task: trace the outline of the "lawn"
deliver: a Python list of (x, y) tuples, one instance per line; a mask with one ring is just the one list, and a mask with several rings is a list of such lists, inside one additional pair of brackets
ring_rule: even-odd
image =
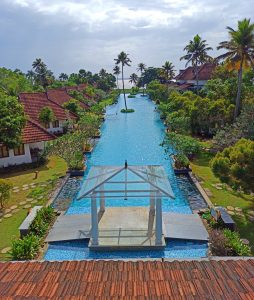
[[(228, 186), (223, 186), (221, 190), (218, 189), (212, 185), (220, 182), (220, 180), (214, 176), (210, 167), (209, 166), (209, 162), (212, 157), (212, 154), (204, 152), (190, 164), (194, 174), (195, 174), (201, 182), (202, 187), (211, 191), (212, 195), (210, 199), (214, 205), (227, 207), (228, 206), (238, 207), (242, 208), (244, 213), (249, 210), (254, 210), (254, 200), (253, 196), (247, 195), (242, 193), (238, 193), (232, 190)], [(233, 216), (234, 219), (237, 224), (238, 229), (242, 238), (245, 238), (249, 240), (252, 247), (252, 251), (254, 251), (254, 223), (249, 221), (246, 217), (245, 213), (245, 217)]]
[[(12, 239), (19, 236), (18, 228), (28, 213), (29, 209), (24, 207), (27, 204), (32, 206), (45, 204), (48, 200), (48, 193), (53, 190), (54, 184), (59, 177), (65, 175), (67, 168), (66, 163), (62, 159), (55, 157), (51, 157), (47, 164), (36, 169), (27, 170), (22, 172), (13, 172), (6, 174), (0, 176), (2, 178), (10, 180), (15, 187), (19, 187), (19, 192), (17, 193), (12, 192), (10, 199), (6, 205), (5, 209), (7, 209), (14, 205), (19, 207), (15, 210), (11, 210), (12, 216), (9, 218), (2, 218), (0, 225), (0, 259), (7, 259), (8, 255), (1, 253), (1, 250), (7, 247), (10, 247)], [(24, 184), (30, 184), (35, 183), (36, 187), (32, 189), (25, 190), (21, 189)], [(28, 203), (28, 202), (23, 205), (19, 205), (28, 198), (33, 198), (35, 201)], [(39, 171), (37, 179), (34, 179), (36, 170)], [(53, 183), (48, 182), (53, 179)]]

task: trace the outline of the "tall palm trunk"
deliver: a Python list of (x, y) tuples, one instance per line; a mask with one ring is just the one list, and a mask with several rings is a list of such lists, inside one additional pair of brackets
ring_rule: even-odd
[(118, 78), (118, 74), (117, 76), (117, 88), (119, 91), (119, 85)]
[(195, 71), (196, 86), (197, 93), (199, 93), (199, 84), (198, 71), (198, 67), (196, 62), (194, 69)]
[(240, 67), (238, 71), (238, 77), (237, 90), (237, 94), (234, 113), (234, 122), (238, 116), (240, 112), (241, 104), (241, 97), (242, 85), (242, 81), (243, 65), (243, 60), (242, 58), (240, 65)]
[(123, 62), (122, 65), (122, 84), (124, 97), (125, 107), (126, 111), (127, 110), (126, 97), (125, 93), (124, 80), (123, 66)]

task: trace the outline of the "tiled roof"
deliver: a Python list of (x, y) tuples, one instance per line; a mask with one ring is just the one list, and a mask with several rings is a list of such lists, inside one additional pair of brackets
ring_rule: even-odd
[(74, 119), (76, 119), (76, 116), (70, 112), (67, 112), (63, 107), (56, 103), (48, 99), (47, 94), (42, 92), (40, 93), (23, 93), (19, 94), (19, 98), (20, 102), (24, 105), (24, 110), (26, 114), (27, 115), (32, 119), (36, 120), (38, 123), (39, 119), (39, 114), (42, 108), (46, 106), (50, 107), (52, 109), (57, 120), (65, 120), (69, 118)]
[[(198, 68), (198, 79), (201, 80), (207, 80), (211, 79), (212, 72), (213, 72), (216, 66), (214, 64), (210, 63), (206, 63), (199, 67)], [(194, 69), (193, 67), (189, 67), (184, 70), (180, 71), (180, 73), (174, 78), (177, 80), (195, 80), (195, 74)]]
[(148, 261), (125, 262), (121, 261), (76, 261), (54, 262), (14, 262), (0, 263), (0, 299), (71, 299), (159, 299), (239, 299), (254, 299), (254, 258), (248, 260), (202, 261), (176, 261), (172, 262)]
[(44, 128), (39, 124), (33, 120), (27, 120), (26, 123), (25, 127), (22, 132), (22, 140), (24, 144), (39, 142), (44, 141), (48, 141), (52, 140), (56, 138), (53, 134), (50, 133)]
[[(60, 88), (58, 89), (52, 89), (47, 91), (48, 98), (53, 101), (62, 106), (72, 98), (68, 93), (68, 91), (71, 89), (64, 88)], [(90, 107), (84, 103), (80, 101), (79, 100), (79, 104), (83, 109), (87, 109)]]

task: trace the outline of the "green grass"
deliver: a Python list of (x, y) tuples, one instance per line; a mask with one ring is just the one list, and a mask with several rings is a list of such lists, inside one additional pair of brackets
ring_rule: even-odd
[[(202, 154), (191, 163), (191, 167), (195, 175), (201, 180), (201, 184), (203, 188), (208, 188), (211, 192), (213, 196), (209, 198), (212, 202), (212, 203), (218, 206), (229, 206), (238, 207), (242, 208), (244, 213), (249, 210), (254, 210), (254, 200), (252, 196), (241, 193), (235, 192), (225, 185), (222, 190), (219, 190), (211, 184), (221, 183), (219, 179), (215, 177), (209, 165), (209, 161), (213, 156), (212, 154), (203, 152)], [(253, 251), (254, 251), (254, 223), (249, 222), (247, 218), (243, 217), (233, 216), (239, 230), (241, 238), (245, 238), (249, 240)]]
[[(65, 175), (67, 168), (66, 163), (62, 159), (55, 157), (51, 157), (48, 163), (42, 166), (37, 169), (28, 170), (21, 172), (12, 173), (1, 175), (1, 177), (10, 180), (13, 184), (13, 186), (17, 186), (22, 187), (23, 184), (35, 183), (37, 184), (46, 182), (51, 179), (55, 179), (61, 176)], [(19, 232), (18, 228), (25, 218), (27, 214), (29, 209), (19, 208), (21, 209), (18, 212), (14, 213), (12, 217), (5, 219), (3, 218), (0, 224), (0, 253), (1, 249), (11, 246), (12, 239), (19, 236)], [(43, 199), (38, 200), (37, 203), (31, 205), (41, 205), (45, 204), (48, 200), (47, 194), (52, 190), (52, 185), (48, 185), (45, 187), (38, 187), (24, 191), (20, 190), (20, 193), (11, 193), (11, 198), (6, 204), (5, 209), (13, 205), (17, 205), (28, 197), (36, 198), (36, 196), (43, 195)], [(7, 259), (10, 257), (7, 255), (0, 254), (0, 259)], [(34, 172), (38, 169), (39, 174), (37, 179), (34, 179)]]

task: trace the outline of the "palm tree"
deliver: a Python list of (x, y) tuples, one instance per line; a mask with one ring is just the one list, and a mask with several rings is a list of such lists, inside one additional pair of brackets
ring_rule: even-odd
[(124, 74), (123, 69), (125, 65), (127, 66), (131, 66), (131, 61), (129, 57), (127, 56), (130, 54), (126, 54), (123, 50), (114, 61), (115, 60), (117, 65), (120, 64), (121, 64), (122, 80), (123, 92), (124, 94), (125, 108), (127, 110), (126, 98), (124, 84)]
[(162, 74), (166, 81), (167, 87), (168, 90), (169, 88), (169, 81), (173, 79), (175, 76), (175, 69), (174, 71), (175, 66), (171, 63), (172, 62), (166, 61), (164, 65), (162, 67)]
[(190, 62), (194, 68), (194, 70), (196, 82), (197, 90), (198, 88), (199, 83), (198, 74), (198, 66), (212, 60), (212, 57), (207, 54), (208, 50), (209, 51), (213, 49), (207, 45), (206, 40), (202, 40), (200, 36), (197, 34), (198, 35), (194, 36), (193, 40), (190, 40), (188, 46), (187, 44), (183, 51), (187, 51), (187, 54), (180, 58), (180, 60), (187, 60), (186, 64), (186, 68)]
[(217, 48), (218, 49), (226, 49), (227, 52), (217, 57), (217, 60), (226, 60), (228, 67), (238, 70), (238, 75), (237, 94), (235, 102), (236, 102), (234, 114), (234, 120), (239, 115), (241, 107), (241, 99), (242, 81), (242, 77), (243, 69), (252, 66), (254, 69), (254, 23), (250, 23), (250, 19), (244, 19), (238, 22), (238, 26), (237, 31), (230, 27), (227, 27), (230, 38), (230, 40), (221, 42)]
[(118, 75), (119, 76), (121, 72), (120, 73), (120, 68), (117, 64), (113, 69), (113, 74), (116, 75), (117, 85), (117, 89), (119, 89), (118, 79)]
[(68, 75), (65, 73), (61, 73), (59, 76), (59, 80), (62, 81), (67, 81), (68, 79)]
[(27, 79), (29, 79), (32, 86), (33, 86), (34, 82), (35, 73), (31, 70), (28, 70), (26, 74)]
[[(143, 63), (139, 63), (138, 66), (137, 71), (141, 73), (140, 79), (141, 78), (142, 78), (143, 72), (145, 71), (146, 67), (147, 66)], [(144, 97), (144, 81), (142, 80), (143, 94)]]
[(106, 70), (102, 68), (99, 72), (99, 76), (103, 78), (107, 75), (107, 74)]
[(130, 75), (130, 80), (129, 81), (131, 84), (134, 83), (135, 87), (138, 81), (138, 77), (137, 74), (133, 73)]

